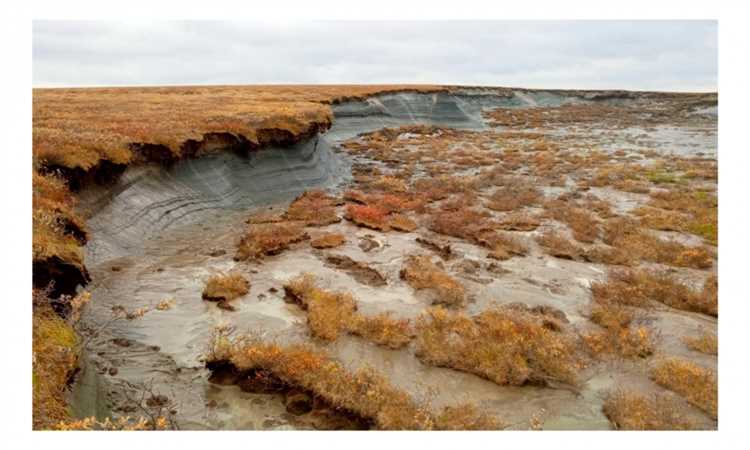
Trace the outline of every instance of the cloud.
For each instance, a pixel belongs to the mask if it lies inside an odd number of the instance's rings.
[[[208,21],[112,22],[33,21],[33,86],[298,83],[427,83],[512,86],[544,88],[611,88],[656,90],[717,90],[717,21],[446,21],[336,22],[224,22]]]

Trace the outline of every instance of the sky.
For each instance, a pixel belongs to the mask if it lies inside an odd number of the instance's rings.
[[[68,21],[34,21],[32,28],[32,82],[35,87],[153,85],[283,84],[291,83],[360,84],[416,83],[504,86],[538,88],[663,90],[672,91],[716,91],[718,82],[717,21],[648,21],[485,21],[291,22],[161,21],[154,22]]]

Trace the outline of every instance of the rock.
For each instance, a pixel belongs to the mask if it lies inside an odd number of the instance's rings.
[[[380,248],[380,245],[377,241],[373,239],[368,235],[359,239],[359,248],[364,252],[368,252],[376,248]]]
[[[117,375],[118,371],[118,369],[114,367],[110,367],[112,368],[109,368],[108,372],[110,376],[114,376]]]
[[[376,270],[370,267],[365,263],[354,260],[344,255],[331,255],[325,258],[326,265],[340,269],[346,272],[359,282],[371,286],[385,286],[387,283],[385,277]]]

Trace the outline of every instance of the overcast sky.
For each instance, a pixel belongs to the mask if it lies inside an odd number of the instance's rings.
[[[699,91],[717,90],[717,23],[713,21],[665,21],[403,22],[308,22],[292,23],[270,22],[108,22],[33,21],[33,86],[301,83],[423,83],[508,86],[543,88],[612,88],[654,90]]]

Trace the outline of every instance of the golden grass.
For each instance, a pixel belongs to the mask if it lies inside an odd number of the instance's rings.
[[[74,210],[75,198],[69,191],[65,182],[62,178],[52,175],[43,176],[34,172],[33,177],[33,193],[32,200],[33,212],[32,229],[33,261],[41,261],[56,257],[77,267],[83,269],[83,254],[81,246],[87,239],[87,232],[83,220]]]
[[[646,395],[630,390],[620,389],[607,394],[603,407],[603,411],[615,429],[622,430],[688,430],[696,428],[696,424],[683,414],[681,405],[671,396],[667,394],[660,394]]]
[[[613,355],[624,358],[645,358],[651,356],[655,349],[655,338],[651,330],[642,325],[636,325],[640,315],[630,307],[621,305],[604,303],[605,304],[593,304],[591,312],[591,320],[602,327],[602,331],[593,331],[582,334],[582,340],[589,352],[598,357],[609,356]]]
[[[250,224],[245,233],[240,239],[235,256],[235,260],[261,259],[265,256],[276,255],[289,248],[291,244],[305,240],[309,238],[302,225],[296,222],[276,222],[278,223],[256,224]]]
[[[180,155],[182,144],[189,140],[200,140],[208,133],[229,133],[242,136],[251,142],[262,143],[265,130],[277,130],[294,135],[306,133],[317,127],[326,128],[333,117],[327,104],[350,98],[358,98],[382,92],[410,90],[421,91],[435,91],[448,89],[443,87],[398,85],[382,86],[296,86],[225,86],[101,88],[71,89],[33,89],[33,147],[35,159],[70,168],[79,167],[87,171],[104,160],[119,163],[129,163],[133,156],[129,143],[148,143],[166,146],[176,155]]]
[[[342,245],[346,242],[344,235],[337,233],[326,233],[313,238],[310,242],[311,247],[318,249],[325,249],[334,248],[338,247]]]
[[[569,226],[575,239],[581,242],[589,243],[593,242],[598,238],[599,232],[599,226],[594,216],[582,208],[572,206],[564,202],[557,200],[556,201],[548,202],[546,206],[547,212],[553,218]]]
[[[263,370],[272,374],[290,387],[300,388],[310,392],[340,410],[347,411],[372,422],[375,427],[382,430],[413,430],[452,429],[498,429],[504,426],[501,421],[485,414],[470,406],[464,405],[445,410],[435,418],[426,405],[419,404],[406,393],[391,385],[386,378],[371,369],[348,370],[325,353],[304,345],[293,345],[284,347],[274,344],[263,343],[253,339],[241,338],[231,341],[225,337],[220,336],[214,341],[208,361],[227,361],[240,370],[245,371]]]
[[[540,190],[521,179],[508,179],[505,185],[497,189],[489,198],[487,207],[496,211],[512,211],[527,206],[531,206],[538,203],[543,196]]]
[[[315,191],[308,191],[299,196],[290,204],[284,217],[290,221],[299,221],[303,223],[307,226],[323,226],[339,222],[341,219],[337,216],[336,206],[341,202],[321,191],[313,190]]]
[[[531,214],[520,212],[514,212],[502,219],[498,225],[498,228],[509,231],[532,231],[539,227],[541,223],[538,217]]]
[[[67,381],[77,366],[78,356],[78,339],[71,325],[57,315],[48,305],[42,303],[35,305],[32,320],[32,349],[33,425],[34,429],[47,429],[52,427],[57,423],[70,418],[66,400],[66,391]]]
[[[407,216],[402,214],[396,214],[390,216],[388,220],[388,226],[392,229],[399,231],[406,232],[411,232],[417,229],[418,226],[416,222]]]
[[[382,346],[394,349],[405,347],[411,341],[413,334],[409,320],[392,318],[390,314],[384,313],[374,316],[365,316],[358,312],[355,298],[347,293],[326,291],[318,287],[313,276],[309,274],[304,274],[284,284],[285,293],[306,311],[307,315],[308,325],[313,336],[328,341],[335,341],[342,332],[356,335]]]
[[[718,355],[718,339],[717,335],[704,330],[698,336],[687,336],[683,338],[683,342],[692,350],[707,354]]]
[[[389,231],[390,227],[387,220],[388,211],[382,207],[365,205],[347,205],[345,218],[360,226],[381,231]]]
[[[242,274],[234,272],[225,274],[221,273],[211,276],[207,281],[202,294],[203,299],[214,301],[229,301],[242,296],[248,293],[250,288],[250,283]]]
[[[651,371],[650,375],[653,380],[660,385],[681,395],[690,403],[709,414],[712,418],[716,419],[718,414],[718,393],[717,380],[715,372],[686,360],[675,358],[670,358],[656,365]]]
[[[417,356],[426,363],[472,373],[502,385],[520,385],[531,383],[561,382],[575,384],[580,363],[576,355],[576,344],[571,337],[545,327],[540,317],[516,309],[502,308],[485,311],[473,318],[460,313],[453,313],[439,307],[430,310],[419,319],[417,326]]]
[[[412,256],[408,257],[400,273],[400,277],[416,290],[429,289],[435,293],[434,304],[444,304],[450,306],[461,306],[465,300],[465,289],[459,282],[433,263],[430,256]]]
[[[624,269],[626,270],[610,270],[608,280],[604,282],[593,283],[591,288],[594,301],[603,304],[614,304],[641,307],[650,307],[652,300],[677,309],[702,313],[713,316],[718,316],[718,298],[716,290],[717,281],[715,277],[709,277],[705,283],[702,291],[695,291],[664,273],[653,273],[642,270]]]
[[[558,232],[547,231],[536,238],[537,243],[544,248],[547,253],[552,256],[560,259],[579,260],[584,250]]]

